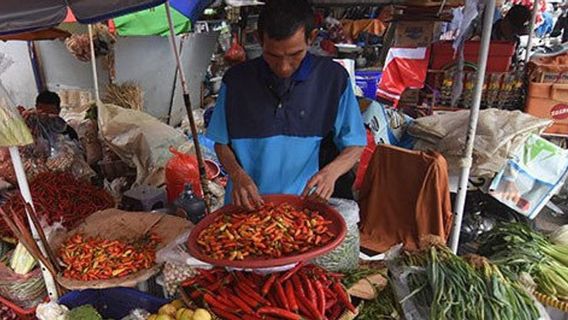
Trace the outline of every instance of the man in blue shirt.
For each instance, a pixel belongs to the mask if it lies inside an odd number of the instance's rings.
[[[261,57],[235,66],[226,72],[214,112],[206,135],[215,142],[215,151],[230,177],[226,201],[251,210],[263,203],[260,194],[273,194],[278,193],[307,195],[310,190],[323,199],[329,199],[333,193],[336,180],[351,169],[358,160],[366,142],[365,130],[356,99],[345,68],[329,59],[308,54],[309,45],[315,34],[313,30],[313,12],[306,0],[271,0],[265,5],[259,17],[259,32],[263,53]],[[341,153],[333,161],[321,168],[318,160],[321,141],[330,136]]]

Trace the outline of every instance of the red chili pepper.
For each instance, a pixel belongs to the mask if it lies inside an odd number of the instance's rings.
[[[272,274],[271,274],[267,281],[264,284],[261,291],[263,296],[267,295],[275,281],[277,277],[277,275],[278,274],[274,273]]]
[[[241,320],[241,316],[237,316],[230,311],[226,311],[218,308],[212,307],[212,310],[216,315],[221,317],[226,320]]]
[[[336,304],[331,310],[329,318],[331,320],[337,320],[339,319],[341,315],[343,310],[339,304]]]
[[[234,295],[228,295],[227,298],[231,301],[239,308],[244,312],[251,315],[255,313],[254,312],[251,307],[246,304],[243,300],[238,297]]]
[[[262,318],[258,317],[254,315],[252,315],[246,314],[242,316],[242,319],[245,320],[265,320]]]
[[[297,296],[299,303],[304,306],[307,312],[316,320],[320,320],[324,317],[319,312],[316,306],[312,304],[308,298],[304,296]]]
[[[320,281],[319,280],[315,280],[314,282],[316,294],[317,296],[317,303],[318,311],[323,315],[325,314],[325,310],[326,302],[325,293],[322,285]]]
[[[298,274],[294,274],[291,278],[292,281],[294,286],[294,289],[302,295],[304,296],[306,295],[304,289],[302,285],[299,277]]]
[[[299,309],[299,308],[294,291],[293,286],[291,281],[289,281],[285,283],[284,287],[287,299],[291,310],[297,313]]]
[[[255,309],[257,306],[258,308],[259,303],[260,302],[256,301],[252,298],[243,292],[241,289],[237,288],[236,287],[236,292],[240,299],[241,299],[245,302],[252,308]]]
[[[269,302],[255,291],[242,282],[240,282],[237,286],[244,292],[250,296],[250,297],[264,305],[269,304]]]
[[[333,286],[334,289],[337,294],[337,296],[340,302],[344,304],[347,309],[354,313],[356,313],[356,309],[355,308],[350,301],[348,296],[345,290],[339,282],[336,282]]]
[[[224,303],[219,301],[209,294],[205,294],[204,297],[204,301],[209,305],[218,309],[229,312],[232,312],[232,309]]]
[[[275,287],[278,299],[280,301],[280,305],[285,309],[287,310],[291,310],[288,301],[284,292],[284,290],[280,281],[276,281],[275,283]]]
[[[258,310],[258,313],[262,315],[263,314],[273,315],[282,318],[290,320],[301,320],[301,318],[299,315],[283,309],[274,307],[263,307]]]
[[[326,301],[326,305],[325,307],[326,311],[330,309],[337,304],[337,299],[327,299]]]
[[[283,283],[287,281],[293,275],[304,266],[304,264],[303,262],[299,262],[296,266],[285,273],[279,280]]]
[[[301,277],[306,288],[306,296],[314,306],[317,306],[317,297],[315,291],[311,282],[309,278],[304,274],[302,274]]]

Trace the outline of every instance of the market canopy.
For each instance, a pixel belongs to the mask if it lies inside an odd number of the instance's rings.
[[[26,32],[50,28],[58,25],[63,22],[71,22],[75,20],[80,23],[88,24],[136,12],[163,4],[167,0],[47,0],[23,1],[19,0],[1,0],[0,5],[0,35]],[[213,1],[207,0],[170,0],[172,7],[188,18],[194,20]]]

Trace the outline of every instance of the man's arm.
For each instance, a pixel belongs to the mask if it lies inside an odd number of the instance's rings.
[[[313,187],[317,186],[316,195],[323,199],[329,199],[332,195],[334,191],[336,180],[353,168],[356,163],[360,158],[364,148],[365,147],[353,146],[344,149],[333,161],[323,168],[309,180],[307,185],[303,193],[303,196],[307,196],[309,192]]]
[[[232,200],[235,205],[244,207],[249,210],[253,210],[256,204],[263,202],[259,195],[258,190],[252,179],[246,173],[239,164],[233,151],[230,147],[230,136],[228,130],[225,101],[227,88],[224,83],[220,90],[216,105],[210,122],[207,131],[206,136],[215,142],[215,151],[222,165],[228,173],[233,185],[232,196]]]
[[[239,164],[233,151],[228,145],[216,143],[215,146],[215,150],[219,160],[229,175],[233,183],[232,198],[235,205],[243,207],[249,210],[253,210],[264,202],[263,201],[259,194],[258,189],[251,177],[249,176]]]

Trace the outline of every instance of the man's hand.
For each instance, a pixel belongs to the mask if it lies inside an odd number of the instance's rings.
[[[239,170],[235,175],[231,176],[233,184],[232,198],[235,205],[239,207],[243,207],[250,211],[256,209],[263,204],[263,201],[259,194],[258,189],[251,177],[243,170]]]
[[[301,196],[308,196],[311,189],[315,187],[317,188],[313,195],[318,197],[326,201],[330,199],[334,191],[335,184],[339,176],[334,170],[325,167],[313,176],[308,182]]]

